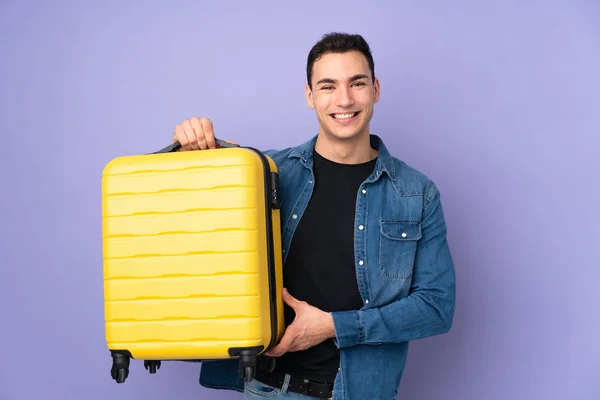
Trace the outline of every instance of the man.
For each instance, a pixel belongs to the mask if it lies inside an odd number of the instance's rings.
[[[259,370],[254,381],[245,384],[237,372],[237,360],[203,362],[200,383],[206,387],[244,390],[246,399],[295,399],[324,398],[362,400],[395,398],[406,360],[409,341],[445,333],[451,329],[455,304],[455,278],[454,267],[446,239],[446,228],[438,189],[430,179],[391,155],[380,138],[370,133],[369,124],[380,95],[380,83],[374,72],[374,65],[369,46],[361,36],[335,33],[324,36],[309,52],[307,68],[306,102],[316,113],[320,128],[317,135],[299,146],[266,153],[275,161],[279,169],[284,270],[286,331],[281,342],[267,353],[276,359],[275,371]],[[207,118],[194,118],[177,125],[173,139],[182,143],[181,151],[216,148],[212,123]]]

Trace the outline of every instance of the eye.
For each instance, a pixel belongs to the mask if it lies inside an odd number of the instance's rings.
[[[363,82],[357,82],[353,83],[353,86],[363,86],[366,84]]]
[[[323,86],[322,85],[321,90],[331,90],[334,88],[331,86]]]

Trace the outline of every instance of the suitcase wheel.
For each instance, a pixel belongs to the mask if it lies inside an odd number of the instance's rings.
[[[127,379],[129,372],[129,365],[130,361],[129,357],[115,352],[112,356],[113,360],[111,371],[111,377],[118,383],[123,383]]]
[[[119,383],[123,383],[125,380],[128,374],[128,372],[126,369],[122,368],[119,368],[117,372],[116,382]]]
[[[147,360],[144,361],[144,366],[146,370],[148,370],[150,374],[152,374],[156,373],[156,369],[160,369],[161,363],[161,361]]]
[[[118,354],[113,354],[113,364],[110,370],[110,376],[118,383],[122,383],[126,380],[129,373],[129,357]]]
[[[238,372],[240,377],[244,379],[245,382],[250,382],[254,377],[257,364],[257,358],[256,354],[251,353],[244,351],[240,353],[240,357],[238,367]]]
[[[250,366],[246,366],[244,370],[244,378],[245,382],[251,382],[254,377],[254,368]]]

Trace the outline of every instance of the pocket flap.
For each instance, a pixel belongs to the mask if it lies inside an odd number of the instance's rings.
[[[386,237],[393,240],[405,241],[406,240],[417,240],[421,239],[422,235],[421,230],[421,224],[417,222],[386,221],[381,221],[381,233]]]

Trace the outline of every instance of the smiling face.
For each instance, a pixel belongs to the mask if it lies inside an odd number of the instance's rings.
[[[312,90],[308,84],[306,88],[306,97],[308,105],[315,110],[320,126],[319,134],[326,135],[330,141],[351,141],[369,135],[369,124],[373,114],[374,105],[379,99],[379,79],[372,80],[369,65],[364,55],[357,50],[343,53],[326,53],[314,63],[311,80]]]

